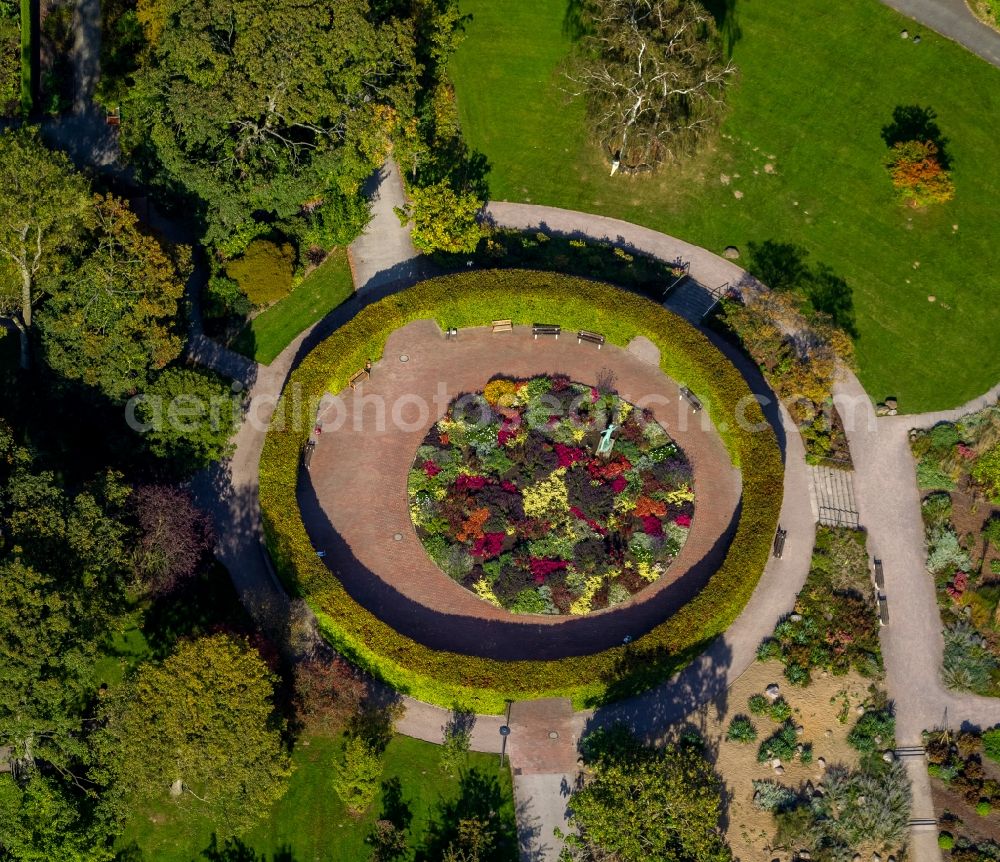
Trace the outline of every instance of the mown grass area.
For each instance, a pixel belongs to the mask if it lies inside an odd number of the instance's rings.
[[[383,796],[364,816],[355,819],[347,813],[332,788],[332,765],[339,755],[343,740],[317,736],[300,740],[292,756],[295,768],[286,794],[273,808],[268,818],[242,840],[248,853],[224,858],[243,859],[263,857],[266,862],[311,862],[315,860],[366,860],[372,849],[365,841],[378,817],[387,814],[386,805],[398,786],[402,805],[394,810],[409,820],[409,847],[420,848],[436,830],[448,831],[458,812],[473,812],[496,803],[504,839],[511,853],[500,858],[517,859],[512,783],[508,767],[500,771],[497,755],[469,753],[464,781],[440,771],[438,746],[403,736],[394,737],[386,750],[382,780]],[[122,844],[142,851],[135,859],[150,862],[192,862],[203,859],[202,852],[211,845],[214,824],[206,819],[182,828],[168,801],[159,807],[141,812],[130,822]]]
[[[736,38],[731,53],[741,72],[720,137],[702,154],[653,177],[610,177],[608,167],[590,141],[582,103],[569,100],[559,66],[572,46],[563,24],[568,0],[497,4],[484,0],[462,0],[462,11],[473,15],[452,66],[463,130],[470,145],[486,154],[492,167],[489,179],[493,199],[546,204],[619,217],[678,236],[720,253],[730,243],[744,250],[749,241],[771,239],[802,244],[813,263],[825,262],[853,285],[860,335],[856,347],[862,382],[873,397],[898,396],[901,410],[913,412],[959,405],[1000,380],[1000,353],[997,349],[996,201],[1000,198],[1000,70],[873,0],[849,0],[833,5],[816,0],[737,0],[728,31]],[[932,106],[948,142],[957,194],[953,202],[921,212],[898,205],[883,164],[886,149],[880,133],[897,105]],[[923,37],[919,45],[899,37],[903,28]]]
[[[339,248],[334,250],[323,264],[313,271],[287,296],[254,318],[238,335],[233,345],[234,349],[258,362],[266,365],[273,361],[290,342],[302,331],[316,322],[343,302],[353,293],[353,282],[345,248]]]

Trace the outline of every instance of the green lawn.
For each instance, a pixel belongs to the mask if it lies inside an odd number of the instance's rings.
[[[997,205],[1000,193],[1000,71],[873,0],[736,0],[735,23],[739,35],[732,52],[741,74],[721,136],[704,154],[653,178],[611,177],[588,140],[582,104],[567,101],[558,66],[571,45],[561,26],[568,0],[496,3],[491,0],[462,0],[463,11],[474,16],[453,64],[463,130],[471,146],[485,153],[493,167],[489,179],[493,199],[541,203],[620,217],[673,234],[716,251],[753,240],[795,241],[809,250],[811,262],[827,262],[854,287],[860,337],[856,346],[862,382],[876,399],[895,394],[906,413],[953,406],[984,391],[1000,379],[998,340]],[[896,204],[883,164],[885,147],[879,133],[897,104],[934,107],[953,162],[957,199],[923,213]],[[923,37],[919,46],[898,36],[904,26]]]
[[[319,320],[349,297],[353,291],[353,282],[345,248],[332,251],[325,262],[311,273],[286,297],[257,316],[239,333],[233,348],[262,364],[269,364],[300,332]]]
[[[338,754],[342,742],[322,737],[314,737],[298,744],[293,757],[295,766],[286,796],[273,807],[270,818],[242,840],[267,862],[306,862],[334,860],[361,862],[369,857],[371,850],[364,840],[383,811],[382,801],[376,802],[365,816],[356,820],[348,815],[332,790],[330,766]],[[432,824],[443,822],[441,804],[462,798],[470,811],[489,803],[491,794],[500,811],[510,849],[510,862],[517,858],[511,778],[509,769],[499,770],[497,755],[469,754],[468,767],[486,781],[467,781],[463,789],[457,780],[442,773],[438,766],[438,746],[396,735],[387,749],[382,788],[390,787],[398,780],[403,804],[410,816],[410,846],[420,845]],[[143,851],[134,862],[196,862],[212,840],[212,824],[208,821],[197,823],[185,831],[172,819],[168,802],[156,811],[146,811],[130,823],[122,846],[134,843]]]

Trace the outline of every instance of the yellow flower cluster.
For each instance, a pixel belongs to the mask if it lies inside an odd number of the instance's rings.
[[[605,580],[606,575],[595,575],[588,578],[585,583],[583,592],[570,606],[569,613],[575,615],[587,615],[592,609],[592,601],[597,592],[601,587]]]
[[[569,509],[568,492],[563,478],[567,468],[561,467],[553,471],[549,477],[541,480],[523,490],[523,501],[525,513],[528,517],[539,518],[547,516],[554,516],[566,514]]]
[[[695,496],[694,492],[688,484],[684,484],[676,490],[661,494],[655,495],[660,499],[669,504],[676,504],[693,501]]]
[[[474,590],[478,597],[494,606],[501,607],[501,603],[494,593],[489,582],[486,578],[482,578],[474,584]]]
[[[483,396],[490,405],[496,406],[509,407],[514,403],[514,398],[518,387],[513,381],[501,378],[491,381],[484,387]]]
[[[644,561],[639,561],[637,568],[638,573],[643,579],[649,583],[654,583],[664,573],[664,566],[660,563],[651,563]]]

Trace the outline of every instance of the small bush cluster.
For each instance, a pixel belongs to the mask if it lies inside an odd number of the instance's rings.
[[[755,808],[771,813],[777,813],[786,811],[796,806],[799,802],[799,796],[794,790],[773,780],[753,780],[753,804]]]
[[[932,141],[911,140],[894,144],[890,150],[886,163],[893,185],[902,201],[911,206],[917,207],[946,202],[954,196],[954,186],[949,171],[944,168],[940,159],[938,146]]]
[[[993,406],[951,423],[940,423],[929,430],[912,434],[912,450],[917,461],[920,486],[931,491],[923,500],[922,511],[926,531],[927,569],[935,581],[944,630],[945,647],[942,674],[947,686],[989,696],[1000,696],[1000,572],[1000,506],[996,503],[1000,477],[1000,407]],[[972,515],[979,528],[960,536],[953,523],[967,523]]]
[[[757,649],[760,660],[777,659],[785,665],[785,676],[793,685],[808,685],[813,669],[825,669],[835,674],[843,674],[852,668],[863,676],[878,677],[882,669],[876,610],[873,603],[864,532],[821,527],[817,531],[810,571],[805,585],[796,598],[794,613],[778,622],[773,634]]]
[[[987,777],[982,761],[985,749],[983,736],[973,731],[963,731],[956,734],[948,731],[935,731],[927,734],[926,743],[929,774],[945,783],[955,792],[962,796],[968,804],[974,807],[984,803],[988,806],[987,813],[995,806],[1000,805],[1000,782]],[[987,733],[996,733],[996,729]],[[991,744],[994,736],[990,736]]]
[[[736,618],[750,596],[769,557],[782,497],[782,461],[774,433],[743,430],[765,420],[741,375],[700,333],[660,306],[607,285],[549,274],[509,270],[476,272],[432,280],[368,306],[313,351],[294,372],[286,392],[298,391],[305,400],[344,389],[351,374],[367,360],[380,356],[389,334],[412,320],[434,318],[443,326],[480,326],[501,314],[522,325],[541,319],[559,323],[566,329],[587,329],[604,333],[609,344],[624,345],[639,334],[648,338],[661,350],[661,369],[675,380],[684,380],[705,404],[734,463],[742,470],[743,496],[740,517],[725,558],[700,593],[670,618],[633,643],[590,655],[543,661],[502,661],[436,651],[398,633],[353,599],[315,553],[297,507],[296,490],[300,453],[313,423],[292,421],[287,396],[275,410],[290,421],[271,423],[260,465],[260,501],[266,542],[278,572],[293,593],[308,599],[322,632],[341,654],[382,680],[421,699],[449,706],[457,700],[481,712],[502,712],[506,697],[570,696],[578,706],[593,705],[641,691],[687,664]],[[743,422],[736,417],[736,403],[748,404]]]
[[[728,727],[726,737],[728,741],[743,743],[748,743],[757,740],[757,729],[749,717],[744,715],[736,715],[731,721]]]

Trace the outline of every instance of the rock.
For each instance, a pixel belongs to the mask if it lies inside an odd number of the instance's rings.
[[[900,37],[905,40],[909,38],[909,33],[907,29],[903,29],[900,34]]]
[[[776,769],[781,767],[782,764],[780,759],[774,758],[771,762],[771,766]]]
[[[777,699],[780,695],[780,688],[778,684],[772,683],[767,686],[765,690],[765,694],[773,701]]]
[[[826,763],[825,758],[819,757],[816,762],[818,767],[822,770],[826,768]]]
[[[872,854],[871,861],[872,862],[881,862],[881,855],[876,852]]]
[[[795,729],[796,733],[797,736],[801,737],[804,733],[804,728],[802,725],[798,725]]]
[[[725,248],[723,252],[723,258],[731,260],[739,259],[740,255],[740,251],[737,247],[730,245]]]
[[[775,774],[780,776],[784,774],[784,768],[781,766],[779,766],[774,769]]]
[[[898,405],[897,399],[893,397],[887,397],[885,400],[885,404],[888,409],[893,410],[897,409]]]
[[[890,750],[885,750],[887,751],[883,752],[882,758],[886,763],[891,763],[895,760],[895,756],[894,752]]]
[[[958,224],[953,224],[952,226],[952,230],[954,231],[958,231],[959,227]]]
[[[919,35],[915,35],[912,41],[914,45],[918,44],[922,41],[920,36]]]
[[[828,738],[832,738],[833,733],[831,729],[827,729],[825,732],[825,736]]]
[[[876,735],[873,739],[876,746],[881,745],[882,739],[880,735]]]
[[[803,619],[802,615],[797,613],[792,613],[789,618],[791,622],[801,622]]]
[[[183,783],[181,779],[176,779],[171,783],[169,792],[171,797],[178,797],[182,795],[183,791]]]
[[[856,853],[853,858],[851,862],[862,862],[862,858],[860,853]]]
[[[722,185],[729,185],[731,180],[730,176],[726,174],[720,174],[719,180]]]
[[[862,716],[865,714],[865,707],[862,705],[858,705],[856,709],[856,711],[857,715]]]
[[[775,169],[773,163],[766,163],[763,169],[766,174],[773,174]]]
[[[734,199],[735,197],[738,201],[744,197],[744,193],[742,191],[738,190],[734,190],[733,193]]]
[[[801,744],[800,744],[796,746],[796,753],[800,756],[804,749],[804,746]]]
[[[932,302],[930,303],[936,302],[936,296],[934,295],[928,295],[928,302]]]
[[[807,850],[803,849],[798,852],[797,856],[799,860],[802,860],[802,862],[809,862],[811,859],[811,853]]]

